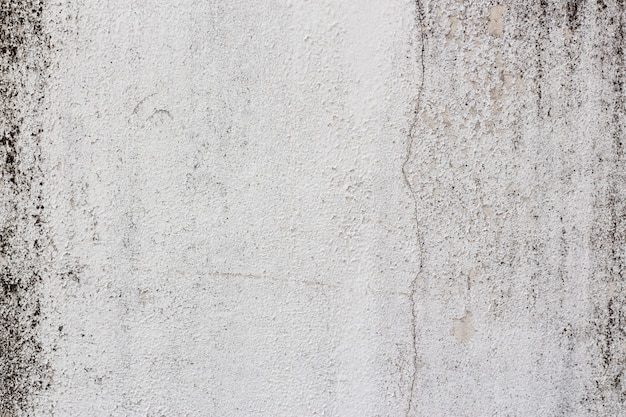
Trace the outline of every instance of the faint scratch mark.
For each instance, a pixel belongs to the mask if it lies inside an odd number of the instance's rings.
[[[171,120],[173,120],[174,119],[170,112],[168,110],[162,109],[155,109],[152,114],[146,119],[147,121],[151,120],[157,116],[162,115],[166,116]]]
[[[341,284],[310,280],[292,279],[275,277],[262,274],[214,271],[212,272],[197,273],[200,275],[229,278],[242,279],[263,280],[280,283],[289,284],[296,284],[327,289],[348,291],[349,292],[357,292],[355,289]],[[364,289],[365,292],[375,293],[379,294],[411,298],[411,294],[399,291],[384,291],[368,289]]]
[[[227,272],[217,271],[208,273],[208,275],[212,276],[234,278],[241,278],[257,280],[265,280],[277,282],[291,283],[295,283],[312,286],[323,287],[337,288],[337,285],[322,282],[318,281],[308,280],[296,280],[282,279],[270,276],[260,274],[246,273]]]
[[[138,112],[140,107],[145,103],[145,101],[152,97],[156,95],[158,93],[153,93],[149,95],[140,100],[134,108],[131,114],[134,115]]]

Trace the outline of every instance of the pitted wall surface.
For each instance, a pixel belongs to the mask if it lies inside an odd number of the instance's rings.
[[[624,281],[626,249],[625,82],[625,4],[622,0],[494,1],[422,0],[140,1],[2,1],[0,20],[2,114],[0,238],[2,303],[0,307],[0,415],[99,416],[622,416],[626,407],[626,299]]]

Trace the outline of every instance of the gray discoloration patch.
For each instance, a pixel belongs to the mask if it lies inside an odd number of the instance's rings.
[[[41,257],[43,249],[47,244],[44,230],[42,186],[44,178],[40,168],[41,153],[39,144],[41,129],[37,122],[39,108],[42,102],[45,79],[47,42],[42,27],[43,2],[35,0],[0,2],[0,106],[1,110],[0,137],[0,226],[0,255],[3,260],[0,270],[0,291],[2,299],[0,306],[0,372],[3,378],[0,384],[0,416],[28,414],[30,399],[35,391],[45,386],[46,368],[41,359],[41,347],[36,337],[41,312],[36,288],[45,271]]]
[[[591,403],[590,409],[597,411],[613,412],[617,406],[623,410],[626,405],[626,286],[624,281],[626,270],[626,156],[624,150],[624,144],[626,128],[626,103],[624,87],[625,76],[624,67],[626,63],[624,58],[626,22],[626,10],[623,0],[609,6],[601,1],[599,23],[609,35],[601,48],[600,58],[602,63],[611,70],[606,72],[611,102],[607,102],[607,110],[611,109],[612,115],[610,136],[602,139],[609,144],[596,141],[597,148],[606,150],[598,153],[598,171],[606,173],[600,179],[608,185],[598,193],[595,203],[595,222],[591,242],[593,248],[595,268],[594,277],[602,290],[595,299],[594,308],[594,332],[595,354],[599,367],[590,387],[586,400]]]
[[[626,404],[626,290],[624,283],[626,248],[626,164],[623,141],[626,124],[624,100],[624,5],[619,0],[538,2],[502,2],[479,3],[435,2],[432,9],[425,2],[425,19],[438,25],[429,35],[425,92],[421,95],[424,111],[417,115],[412,155],[407,166],[418,203],[417,218],[425,244],[417,311],[426,318],[418,321],[418,355],[426,364],[418,373],[412,411],[417,415],[457,415],[465,413],[480,415],[533,414],[529,405],[541,404],[543,415],[621,415]],[[510,394],[503,387],[528,386],[526,393],[509,396],[506,408],[466,403],[462,394],[481,396],[486,386],[497,396]],[[491,375],[481,379],[481,392],[470,390],[459,382],[466,375]],[[531,362],[540,379],[527,378],[522,372]],[[460,307],[475,313],[473,318],[459,314]],[[485,355],[484,342],[496,346]],[[471,276],[476,265],[481,264],[481,274]],[[472,336],[474,324],[480,329],[480,337]]]

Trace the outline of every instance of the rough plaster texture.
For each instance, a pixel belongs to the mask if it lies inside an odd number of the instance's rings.
[[[2,93],[0,279],[3,301],[0,311],[0,415],[83,416],[623,416],[626,412],[626,270],[625,40],[626,8],[622,0],[458,1],[359,0],[325,1],[4,0],[0,2],[0,89]]]

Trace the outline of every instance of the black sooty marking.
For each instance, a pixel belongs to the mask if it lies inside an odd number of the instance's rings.
[[[48,42],[42,27],[42,16],[44,4],[43,0],[0,0],[0,106],[1,112],[0,135],[0,298],[0,373],[2,377],[0,384],[0,416],[31,415],[32,396],[47,385],[47,368],[43,359],[37,333],[41,314],[38,287],[45,271],[43,264],[43,250],[47,243],[42,192],[44,177],[40,167],[41,157],[40,141],[42,132],[39,115],[43,100],[47,69]]]
[[[581,15],[583,4],[583,0],[568,0],[566,5],[567,21],[568,26],[572,31],[577,30],[580,26]]]

